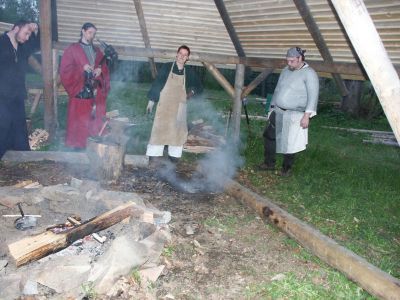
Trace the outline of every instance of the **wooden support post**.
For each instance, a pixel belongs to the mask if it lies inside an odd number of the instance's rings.
[[[203,64],[206,68],[213,76],[219,83],[221,85],[231,98],[233,98],[235,94],[235,90],[234,89],[228,81],[219,71],[214,65],[206,62],[203,62]]]
[[[378,33],[363,1],[361,0],[331,0],[339,17],[368,75],[379,99],[399,144],[400,142],[400,82],[399,77],[386,51]]]
[[[234,97],[232,117],[233,121],[233,141],[236,146],[240,145],[239,144],[240,138],[240,126],[241,114],[242,100],[241,96],[243,88],[245,72],[245,66],[242,64],[238,64],[236,68],[235,81],[235,92]]]
[[[29,64],[38,74],[42,74],[42,66],[40,62],[32,55],[28,58],[28,62]]]
[[[57,129],[59,125],[58,122],[58,64],[59,60],[58,51],[57,49],[53,49],[52,52],[52,56],[53,76],[52,75],[53,82],[53,97],[54,109],[55,125]]]
[[[40,36],[42,59],[43,70],[44,92],[45,109],[44,114],[44,123],[46,131],[49,132],[50,139],[54,138],[56,126],[56,121],[54,113],[54,99],[53,78],[52,55],[52,43],[51,36],[52,38],[51,19],[51,0],[41,0],[39,9],[40,13]]]
[[[302,245],[331,266],[337,269],[370,293],[382,299],[399,299],[400,291],[400,281],[389,274],[384,272],[349,250],[341,246],[331,239],[312,227],[296,218],[279,207],[267,199],[260,196],[241,185],[233,180],[229,180],[225,185],[225,192],[241,201],[256,210],[261,217],[267,219],[291,237],[298,241]]]
[[[262,82],[273,72],[273,69],[269,68],[267,69],[265,69],[243,90],[242,95],[241,94],[242,99],[246,97]]]

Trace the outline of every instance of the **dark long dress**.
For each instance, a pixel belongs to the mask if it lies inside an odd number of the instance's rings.
[[[0,159],[7,150],[30,150],[28,138],[28,133],[26,123],[26,116],[24,102],[27,96],[25,84],[25,76],[28,65],[28,57],[40,48],[40,41],[39,36],[33,33],[28,41],[23,44],[19,44],[17,50],[15,50],[6,32],[0,36]]]

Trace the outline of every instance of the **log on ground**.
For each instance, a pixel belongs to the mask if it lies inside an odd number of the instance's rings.
[[[237,198],[245,204],[255,209],[261,217],[270,221],[313,253],[331,266],[337,269],[343,273],[350,279],[356,282],[363,288],[373,295],[383,299],[400,299],[400,280],[381,270],[353,252],[340,245],[332,239],[324,235],[320,232],[309,225],[296,218],[273,203],[269,200],[258,195],[247,188],[230,179],[225,185],[225,191],[230,195]]]

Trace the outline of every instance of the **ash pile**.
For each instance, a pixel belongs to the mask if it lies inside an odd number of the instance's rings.
[[[98,182],[77,180],[73,178],[69,184],[62,184],[44,187],[36,184],[0,187],[0,299],[15,299],[27,296],[33,296],[37,299],[80,299],[87,295],[89,290],[95,290],[98,294],[117,297],[124,293],[124,286],[131,271],[136,269],[143,281],[154,282],[162,274],[164,266],[159,264],[159,259],[165,244],[170,238],[168,223],[171,218],[170,212],[158,210],[147,203],[136,193],[103,190]]]

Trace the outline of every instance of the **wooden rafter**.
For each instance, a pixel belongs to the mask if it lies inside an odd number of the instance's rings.
[[[242,99],[246,97],[263,81],[273,72],[273,70],[272,68],[268,68],[266,69],[265,69],[249,84],[247,86],[243,91],[241,96],[242,98]]]
[[[229,15],[226,8],[223,0],[214,0],[215,4],[222,19],[233,44],[239,57],[244,57],[246,56],[244,50],[238,37],[236,32]]]
[[[400,79],[391,61],[373,22],[362,0],[331,0],[351,42],[359,57],[370,79],[397,140],[400,144]]]
[[[323,59],[329,63],[334,63],[332,56],[323,37],[313,16],[312,15],[310,10],[305,0],[293,0],[294,4],[295,4],[309,31]],[[338,88],[342,96],[346,96],[348,93],[347,89],[341,76],[337,73],[332,73],[332,77],[333,77]]]
[[[148,33],[146,24],[144,16],[143,9],[141,2],[141,0],[133,0],[140,27],[141,33],[143,38],[144,44],[146,48],[151,48],[150,39]],[[150,68],[153,79],[157,77],[157,71],[155,63],[154,58],[149,58],[149,60]]]

